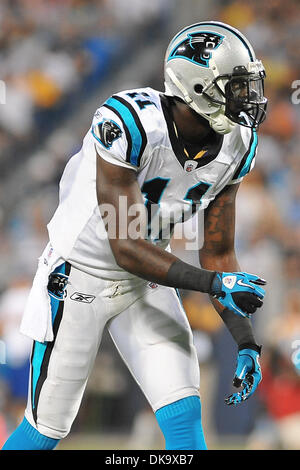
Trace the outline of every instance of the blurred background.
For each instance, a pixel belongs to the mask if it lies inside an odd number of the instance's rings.
[[[96,109],[114,92],[140,86],[150,86],[163,91],[163,57],[170,38],[181,28],[202,20],[220,20],[239,28],[252,43],[267,72],[266,95],[269,99],[268,118],[261,128],[255,169],[245,179],[239,191],[237,209],[237,251],[242,268],[268,279],[268,292],[263,309],[256,314],[254,324],[258,342],[263,344],[262,366],[264,379],[254,397],[238,408],[225,407],[224,398],[233,391],[231,385],[235,367],[236,347],[204,294],[183,292],[182,299],[193,329],[201,371],[201,391],[204,425],[209,449],[300,449],[300,161],[299,148],[300,112],[300,9],[298,0],[207,1],[197,0],[31,0],[2,0],[0,6],[0,78],[6,85],[6,104],[0,104],[0,416],[0,446],[22,418],[26,400],[30,341],[18,333],[20,319],[40,254],[47,241],[46,226],[58,203],[58,183],[67,160],[78,150]],[[164,449],[164,442],[150,408],[116,352],[109,337],[105,334],[79,414],[74,423],[71,435],[60,444],[59,449]],[[172,248],[182,259],[198,265],[196,251],[184,251],[184,241],[175,240]],[[201,217],[197,222],[201,232]]]

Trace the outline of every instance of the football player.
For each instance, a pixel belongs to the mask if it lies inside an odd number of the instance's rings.
[[[255,339],[249,317],[262,305],[265,281],[258,276],[242,272],[236,258],[234,244],[235,222],[235,200],[240,182],[253,167],[257,148],[257,129],[265,118],[267,101],[263,89],[265,70],[247,39],[231,26],[217,22],[202,22],[183,29],[171,41],[165,56],[165,93],[149,88],[122,91],[111,96],[96,112],[81,149],[67,164],[61,180],[59,205],[48,227],[50,241],[41,257],[21,325],[21,331],[33,339],[29,394],[24,420],[4,445],[4,449],[52,449],[68,434],[78,411],[105,325],[119,352],[150,404],[165,438],[167,449],[206,449],[201,420],[199,368],[191,330],[175,289],[185,289],[208,293],[237,344],[237,366],[233,384],[241,389],[226,399],[226,403],[236,405],[252,395],[261,380],[259,361],[260,348]],[[185,263],[171,253],[168,247],[175,225],[192,217],[199,210],[204,210],[204,244],[199,253],[201,269]]]

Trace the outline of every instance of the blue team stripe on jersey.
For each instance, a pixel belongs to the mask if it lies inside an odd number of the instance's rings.
[[[246,160],[237,178],[243,177],[244,176],[250,171],[251,165],[256,153],[257,146],[258,140],[256,131],[253,128],[252,135],[252,142],[250,146],[249,152],[247,156]]]
[[[255,156],[257,147],[258,140],[256,130],[252,128],[252,133],[248,150],[247,151],[243,157],[233,177],[233,180],[238,179],[244,176],[250,171],[251,165]]]
[[[107,104],[104,104],[103,106],[115,113],[119,118],[123,125],[127,141],[126,160],[128,162],[130,162],[132,146],[132,142],[131,135],[123,118],[122,117],[122,116],[116,109],[112,107]]]
[[[106,101],[104,105],[107,105],[111,108],[116,110],[122,117],[130,134],[132,146],[130,156],[130,163],[136,166],[139,166],[141,157],[143,152],[146,145],[146,137],[145,132],[143,128],[136,112],[130,104],[120,97],[115,97],[113,96]]]

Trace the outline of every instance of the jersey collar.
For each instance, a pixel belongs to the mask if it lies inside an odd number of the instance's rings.
[[[217,157],[223,144],[224,136],[216,133],[213,131],[203,140],[202,144],[191,144],[184,141],[178,133],[173,117],[172,109],[173,103],[172,97],[161,94],[160,97],[162,109],[167,126],[172,149],[177,159],[182,167],[185,168],[187,161],[197,162],[197,166],[193,162],[193,169],[197,169],[208,164]]]

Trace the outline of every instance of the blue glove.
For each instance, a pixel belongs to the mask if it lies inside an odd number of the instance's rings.
[[[237,365],[233,381],[233,385],[238,388],[242,386],[242,391],[234,393],[225,399],[225,403],[228,405],[236,405],[246,400],[254,393],[262,379],[262,375],[259,360],[261,347],[254,345],[252,346],[255,350],[247,346],[239,351],[237,359]]]
[[[266,284],[266,281],[255,275],[242,272],[232,272],[234,273],[225,272],[221,273],[217,272],[212,282],[210,294],[215,298],[226,308],[243,317],[250,318],[250,315],[255,312],[257,308],[261,307],[263,303],[262,300],[265,295],[265,291],[261,286]]]

